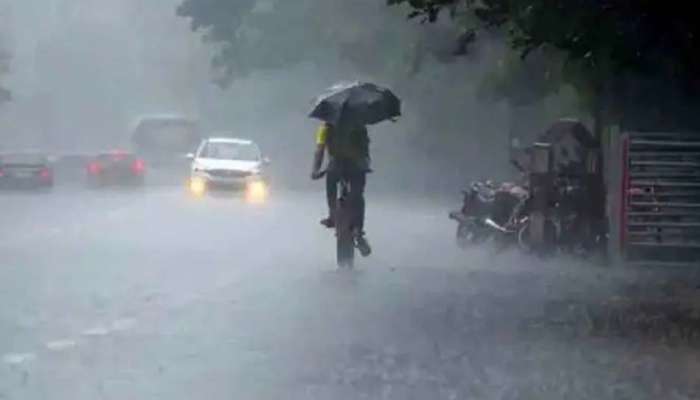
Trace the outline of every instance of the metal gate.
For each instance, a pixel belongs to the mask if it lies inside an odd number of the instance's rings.
[[[669,264],[684,264],[700,266],[700,135],[669,133],[627,133],[622,138],[622,178],[620,228],[620,245],[624,258],[628,263]]]

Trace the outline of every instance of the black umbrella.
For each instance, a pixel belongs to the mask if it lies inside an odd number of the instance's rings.
[[[389,90],[371,83],[354,82],[336,84],[316,99],[314,106],[309,116],[335,125],[345,123],[359,125],[372,125],[386,120],[393,119],[401,115],[401,100]]]

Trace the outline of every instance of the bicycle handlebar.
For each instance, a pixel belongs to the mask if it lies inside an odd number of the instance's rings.
[[[314,180],[318,180],[324,177],[328,174],[328,170],[326,169],[325,169],[321,171],[314,177]],[[373,172],[373,170],[371,169],[369,169],[365,172],[368,173],[368,174]]]
[[[322,178],[327,174],[327,170],[323,170],[321,171],[313,177],[314,180],[318,180]]]

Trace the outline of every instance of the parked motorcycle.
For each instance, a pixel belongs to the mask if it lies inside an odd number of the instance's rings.
[[[495,199],[496,189],[490,181],[475,181],[470,184],[468,189],[462,191],[463,197],[462,207],[458,210],[451,212],[448,216],[458,223],[456,235],[457,243],[459,247],[464,249],[483,242],[488,238],[491,230],[485,225],[485,221],[490,215]]]
[[[516,242],[523,225],[527,223],[527,208],[528,192],[524,187],[513,183],[504,183],[498,186],[488,181],[474,181],[467,190],[463,191],[463,203],[461,209],[450,213],[450,218],[458,222],[456,237],[458,246],[465,248],[488,241],[493,241],[500,249]]]
[[[529,193],[525,187],[511,183],[503,183],[497,193],[493,211],[491,216],[485,220],[485,224],[493,230],[492,237],[497,249],[502,250],[527,240],[526,234],[528,229],[530,200]]]
[[[450,218],[458,222],[456,237],[458,246],[465,248],[488,241],[494,243],[499,250],[514,245],[526,253],[533,252],[534,248],[530,239],[530,215],[532,211],[528,184],[503,183],[498,186],[489,181],[475,181],[463,193],[463,203],[461,209],[450,213]],[[607,232],[599,227],[593,227],[587,213],[589,197],[584,183],[580,177],[560,174],[554,179],[549,196],[549,203],[544,224],[544,246],[538,246],[537,254],[546,255],[561,253],[587,258],[604,247]],[[528,175],[528,170],[515,161],[510,162],[518,169],[526,182]]]

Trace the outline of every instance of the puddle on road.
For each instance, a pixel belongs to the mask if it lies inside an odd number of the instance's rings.
[[[110,330],[105,327],[99,326],[97,327],[91,328],[84,331],[82,333],[83,336],[92,337],[106,336],[110,334]]]
[[[23,364],[32,361],[36,359],[36,355],[32,353],[11,353],[3,356],[2,359],[5,364],[16,365]]]
[[[124,319],[119,319],[115,320],[112,324],[112,330],[117,331],[127,331],[133,328],[136,324],[136,320],[132,318],[122,318]]]
[[[46,344],[46,348],[52,351],[58,352],[67,350],[76,347],[77,343],[73,340],[67,339],[63,339],[61,340],[51,341]]]

